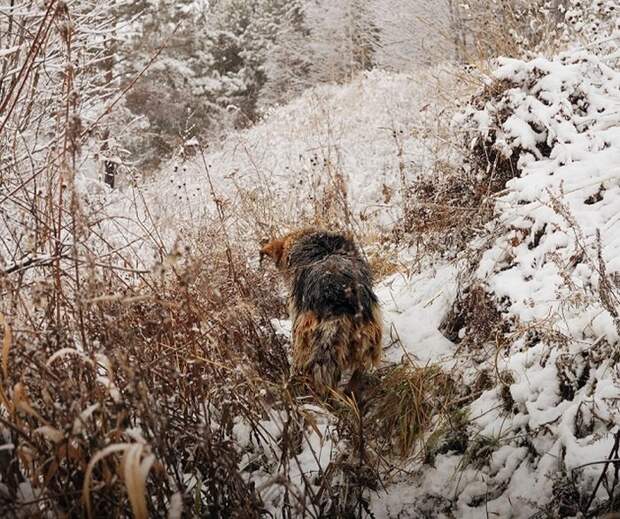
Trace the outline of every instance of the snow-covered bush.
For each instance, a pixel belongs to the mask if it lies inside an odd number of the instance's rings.
[[[515,170],[493,197],[493,210],[483,230],[468,245],[464,253],[469,265],[461,280],[461,294],[444,322],[444,329],[461,348],[464,377],[472,377],[483,369],[495,374],[492,386],[470,405],[469,437],[485,439],[486,458],[481,459],[474,442],[460,459],[461,484],[456,488],[454,505],[461,515],[483,510],[503,515],[522,507],[517,517],[526,517],[538,511],[595,514],[614,509],[617,491],[616,485],[595,486],[601,474],[613,472],[603,461],[618,454],[614,446],[620,425],[617,404],[620,393],[620,375],[617,368],[620,327],[619,244],[615,228],[620,207],[619,171],[620,141],[618,107],[620,103],[620,73],[607,65],[606,59],[586,52],[572,52],[550,59],[539,58],[529,61],[502,59],[488,87],[455,119],[456,127],[463,129],[474,157],[489,157],[487,172],[492,172],[498,160],[510,160]],[[532,481],[537,482],[537,492],[531,493]],[[428,469],[436,477],[443,477],[435,469]]]

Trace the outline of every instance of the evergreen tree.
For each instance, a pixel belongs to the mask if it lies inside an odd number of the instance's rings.
[[[108,73],[125,86],[140,78],[127,94],[125,105],[135,120],[138,115],[142,124],[141,132],[133,132],[124,146],[143,164],[157,165],[158,161],[168,156],[188,138],[201,135],[214,140],[233,127],[244,127],[254,123],[265,108],[273,104],[286,101],[316,83],[347,80],[355,74],[373,67],[380,35],[368,0],[219,0],[208,3],[201,0],[142,0],[135,2],[120,0],[112,4],[118,20],[116,34],[109,43]]]
[[[315,58],[311,44],[311,32],[306,23],[304,8],[301,0],[289,0],[281,10],[278,27],[272,45],[268,48],[263,65],[263,69],[265,76],[265,83],[260,93],[259,104],[262,109],[272,105],[285,102],[297,95],[312,84],[312,66]]]
[[[349,79],[358,72],[371,69],[374,65],[375,50],[380,43],[380,33],[375,22],[370,0],[344,0],[337,2],[325,0],[308,1],[305,10],[309,26],[311,27],[311,43],[312,69],[310,74],[313,81],[325,81],[340,82]]]

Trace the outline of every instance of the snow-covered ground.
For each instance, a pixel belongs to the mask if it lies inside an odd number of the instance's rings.
[[[457,290],[456,278],[458,271],[455,264],[446,263],[433,265],[419,274],[408,277],[402,274],[397,274],[381,282],[376,290],[382,307],[387,340],[398,339],[393,345],[388,344],[384,359],[388,362],[398,362],[404,354],[422,365],[432,362],[450,362],[455,346],[439,330],[442,321],[446,316],[456,296]]]
[[[576,505],[557,497],[572,480],[582,497],[590,494],[603,465],[582,465],[607,459],[619,426],[620,372],[618,365],[620,294],[620,237],[616,231],[620,212],[620,74],[603,59],[581,51],[552,59],[503,60],[494,77],[505,86],[481,108],[467,107],[455,121],[454,134],[468,133],[474,143],[482,141],[506,156],[518,154],[519,175],[495,198],[495,213],[484,232],[467,246],[462,260],[448,261],[438,257],[417,273],[399,272],[381,281],[377,289],[383,308],[386,333],[386,362],[398,363],[404,354],[420,364],[434,363],[461,375],[460,384],[469,385],[479,373],[486,370],[492,382],[468,407],[468,451],[437,454],[433,465],[404,464],[405,474],[385,483],[385,488],[370,497],[374,517],[530,517],[550,506],[577,513]],[[176,230],[188,225],[199,226],[214,205],[207,172],[217,196],[226,197],[238,208],[243,194],[254,193],[257,204],[270,204],[262,215],[293,226],[313,207],[313,202],[331,173],[343,176],[354,217],[369,227],[388,228],[401,218],[402,165],[409,181],[424,173],[433,159],[431,129],[443,107],[432,104],[434,84],[408,76],[373,72],[346,85],[322,87],[308,92],[289,105],[274,110],[260,125],[230,137],[221,148],[187,161],[172,161],[161,176],[140,188],[159,231],[173,243]],[[505,326],[495,338],[480,344],[466,340],[477,332],[466,324],[458,335],[466,346],[454,344],[439,331],[457,296],[474,286],[481,287],[499,311]],[[297,466],[288,468],[292,482],[326,469],[340,450],[330,414],[312,406],[316,429],[307,433]],[[263,490],[267,506],[277,513],[281,493],[268,483],[276,476],[263,468],[249,474]],[[135,200],[130,189],[114,195],[110,209],[122,214]],[[263,426],[276,438],[283,421],[275,414]],[[234,431],[243,448],[251,443],[241,422]],[[256,453],[249,448],[246,462],[249,466]],[[267,455],[277,467],[277,449]],[[601,485],[595,505],[606,498]],[[405,259],[416,251],[401,251]]]

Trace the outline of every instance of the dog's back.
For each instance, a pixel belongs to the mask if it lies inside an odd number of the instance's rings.
[[[368,321],[372,319],[372,309],[377,303],[377,299],[372,289],[372,276],[369,266],[361,256],[356,246],[351,240],[340,234],[320,231],[300,237],[293,245],[289,253],[288,264],[292,271],[293,279],[292,295],[297,312],[311,311],[315,313],[319,319],[327,319],[348,316],[352,319]]]
[[[296,370],[310,377],[316,389],[323,393],[326,387],[336,387],[344,370],[361,373],[379,361],[381,353],[381,321],[377,298],[372,289],[372,276],[370,268],[351,239],[339,233],[316,230],[307,230],[291,234],[284,238],[278,248],[281,257],[274,258],[281,268],[286,271],[291,281],[291,292],[289,302],[293,327],[293,361]]]

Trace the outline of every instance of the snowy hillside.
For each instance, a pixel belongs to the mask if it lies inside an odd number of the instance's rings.
[[[620,23],[618,0],[497,1],[355,0],[194,0],[146,2],[50,2],[13,2],[0,11],[0,517],[147,517],[395,519],[418,518],[614,519],[620,511]],[[258,253],[265,241],[307,225],[350,232],[367,259],[383,320],[383,358],[379,365],[355,376],[352,394],[340,386],[317,395],[293,363],[288,280]],[[321,337],[343,335],[328,313],[316,312]],[[359,293],[347,269],[343,293]]]
[[[620,211],[620,74],[593,55],[578,52],[551,60],[539,59],[529,62],[505,59],[494,75],[502,87],[479,109],[469,108],[455,122],[473,134],[472,147],[481,142],[517,162],[520,177],[509,181],[495,203],[495,216],[488,226],[489,246],[469,245],[482,253],[470,265],[470,274],[460,285],[464,325],[457,333],[456,357],[463,363],[463,378],[471,383],[484,372],[490,377],[489,386],[470,406],[469,444],[464,453],[449,452],[437,457],[434,468],[411,467],[419,474],[400,483],[376,501],[377,516],[389,513],[395,517],[407,502],[411,518],[440,506],[448,516],[476,518],[489,514],[501,517],[570,516],[602,509],[614,490],[600,486],[592,504],[589,499],[609,457],[618,456],[614,446],[620,426],[618,410],[620,373],[618,369],[620,241],[616,230]],[[484,307],[495,309],[482,318],[493,319],[491,333],[481,334],[476,324]]]
[[[482,517],[487,513],[502,517],[529,517],[561,509],[561,517],[602,506],[608,497],[602,485],[591,505],[588,500],[615,441],[620,393],[617,364],[620,244],[616,228],[620,211],[620,74],[594,55],[583,52],[532,61],[503,60],[482,94],[453,120],[453,130],[467,137],[474,154],[484,149],[490,161],[485,174],[512,177],[494,196],[494,213],[482,231],[450,263],[439,254],[425,261],[419,274],[402,271],[381,281],[378,290],[385,316],[387,365],[402,361],[438,365],[452,377],[468,418],[457,449],[442,440],[433,448],[421,443],[416,453],[432,450],[432,461],[420,465],[418,454],[403,466],[404,475],[385,477],[383,489],[371,494],[370,505],[375,517]],[[156,227],[175,237],[174,229],[198,223],[213,209],[213,194],[205,179],[208,170],[216,196],[228,198],[234,208],[243,208],[247,197],[264,210],[254,223],[265,233],[280,231],[274,225],[294,226],[313,215],[313,197],[320,198],[331,176],[342,176],[356,229],[389,229],[402,218],[403,167],[409,183],[438,160],[429,148],[434,135],[418,130],[431,127],[442,107],[426,104],[432,84],[421,85],[410,77],[375,72],[342,87],[323,87],[309,92],[291,104],[274,110],[260,125],[229,138],[221,149],[187,161],[173,161],[161,177],[147,186],[143,196],[157,216]],[[321,408],[310,407],[318,428],[309,432],[299,468],[287,467],[286,477],[303,489],[305,478],[325,471],[347,448],[335,438],[336,418]],[[283,492],[266,483],[279,476],[274,460],[247,472],[247,477],[266,489],[263,497],[275,514],[282,505]],[[234,430],[250,461],[265,447],[245,436],[246,425],[239,421]],[[283,430],[277,411],[264,424],[276,438]],[[402,251],[400,261],[403,266],[415,258],[416,250]],[[277,326],[285,335],[289,325],[279,320]],[[122,197],[112,207],[124,207]]]
[[[389,229],[402,218],[402,195],[417,176],[428,172],[436,159],[437,147],[436,135],[448,128],[449,120],[445,108],[434,102],[438,90],[454,87],[449,73],[429,70],[415,77],[378,71],[368,73],[343,86],[328,86],[312,89],[290,104],[273,110],[262,122],[248,130],[232,135],[212,152],[208,144],[193,140],[185,147],[195,158],[184,159],[180,156],[166,165],[156,179],[140,184],[140,190],[155,219],[155,226],[173,242],[181,225],[195,226],[214,213],[213,196],[226,198],[236,218],[253,218],[245,224],[255,230],[253,240],[282,232],[282,225],[292,228],[300,224],[347,212],[354,230]],[[123,193],[112,194],[112,214],[127,214],[135,203],[136,193],[128,189]],[[445,145],[443,160],[450,160],[450,148]]]

